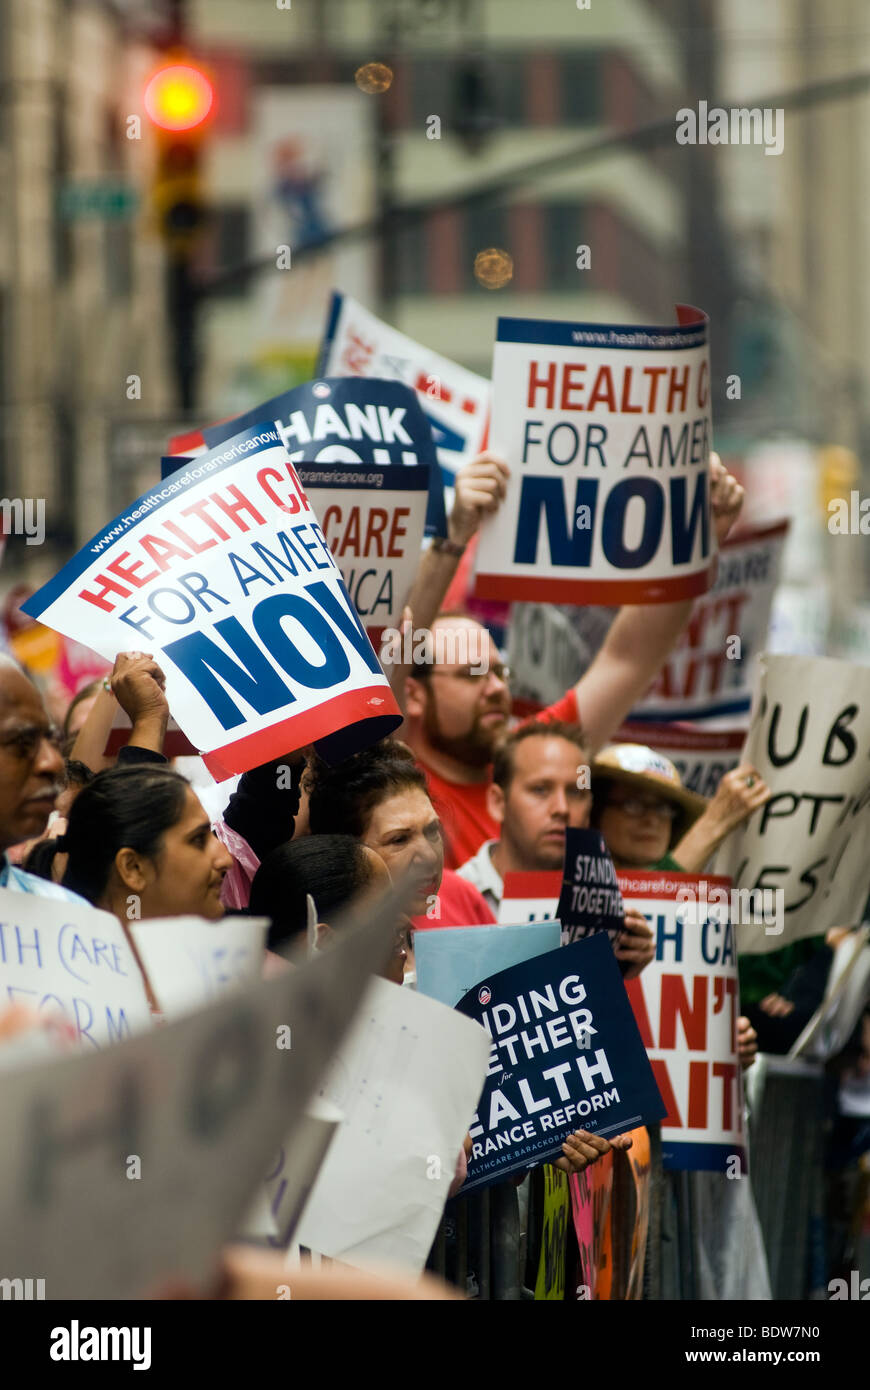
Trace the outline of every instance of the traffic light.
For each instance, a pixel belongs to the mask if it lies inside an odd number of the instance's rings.
[[[206,74],[188,62],[172,62],[161,67],[150,79],[145,89],[144,106],[157,135],[157,157],[152,189],[152,201],[158,230],[173,257],[183,259],[188,255],[205,220],[206,203],[201,171],[204,136],[214,103],[214,90]]]

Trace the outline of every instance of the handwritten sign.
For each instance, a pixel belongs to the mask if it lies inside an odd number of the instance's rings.
[[[166,692],[174,717],[218,782],[314,740],[328,760],[339,760],[396,728],[401,718],[383,672],[348,595],[339,570],[274,425],[250,429],[176,473],[153,492],[140,497],[27,602],[27,611],[49,626],[82,640],[109,658],[134,644],[152,652],[166,674]]]
[[[131,923],[130,930],[142,965],[164,1017],[174,1018],[193,1008],[212,1002],[226,992],[253,983],[261,974],[268,918],[228,916],[216,921],[190,916],[152,919]]]
[[[866,848],[870,822],[870,667],[829,659],[765,654],[761,659],[761,683],[742,757],[753,764],[774,793],[769,801],[727,838],[714,860],[714,871],[730,875],[739,889],[781,894],[782,910],[776,923],[740,919],[737,941],[741,953],[764,953],[777,950],[793,941],[824,932],[828,927],[859,922],[870,885]]]
[[[709,495],[710,403],[707,318],[697,310],[679,306],[679,327],[643,328],[499,318],[493,368],[493,448],[505,456],[511,468],[506,500],[495,516],[483,525],[477,560],[476,595],[486,599],[525,599],[570,603],[649,603],[696,597],[711,584],[713,547]]]
[[[83,904],[54,900],[0,888],[0,1000],[5,1004],[24,1003],[41,1014],[58,1015],[73,1026],[81,1046],[98,1051],[151,1026],[150,1010],[141,973],[121,925],[113,914]]]
[[[203,1290],[214,1273],[220,1246],[236,1232],[276,1148],[295,1132],[329,1059],[351,1024],[372,970],[381,969],[394,943],[396,897],[383,910],[342,931],[334,948],[299,968],[231,994],[208,1007],[98,1053],[0,1071],[0,1226],[4,1268],[10,1272],[39,1273],[48,1299],[136,1299],[175,1279]],[[290,1049],[276,1046],[285,1028],[293,1035]]]

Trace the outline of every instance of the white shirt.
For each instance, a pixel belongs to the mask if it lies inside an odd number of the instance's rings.
[[[484,843],[476,854],[462,865],[456,872],[467,881],[477,888],[484,898],[496,917],[503,894],[503,880],[495,868],[490,854],[499,841],[489,840]]]

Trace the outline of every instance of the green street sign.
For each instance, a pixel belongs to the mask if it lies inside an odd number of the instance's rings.
[[[58,204],[61,218],[66,221],[78,220],[87,218],[118,219],[131,216],[138,206],[139,198],[135,189],[127,184],[116,182],[93,182],[66,183],[60,190]]]

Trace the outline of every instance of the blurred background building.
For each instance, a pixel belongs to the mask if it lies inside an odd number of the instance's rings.
[[[870,149],[870,19],[861,0],[768,0],[590,0],[588,8],[560,0],[298,0],[254,4],[233,0],[2,0],[0,151],[7,195],[0,211],[0,288],[3,493],[46,497],[50,537],[42,548],[10,541],[3,579],[40,579],[159,473],[159,453],[176,429],[233,414],[311,375],[331,288],[342,288],[414,338],[488,376],[496,315],[667,323],[678,299],[701,304],[712,318],[717,447],[746,477],[757,518],[788,508],[798,516],[784,587],[794,590],[784,632],[855,653],[866,647],[862,601],[868,578],[860,537],[830,537],[825,528],[825,499],[862,485],[870,436],[870,370],[864,349],[870,221],[865,191]],[[195,408],[183,411],[165,299],[166,248],[151,207],[156,147],[141,97],[173,26],[213,82],[216,102],[201,153],[208,220],[191,253],[191,273],[199,289]],[[711,106],[773,104],[785,106],[784,153],[767,157],[762,146],[676,145],[675,111],[703,100]],[[513,257],[513,279],[496,292],[474,278],[474,256],[491,246]],[[385,91],[360,91],[354,74],[377,61],[393,74]],[[377,232],[328,240],[358,225]]]

